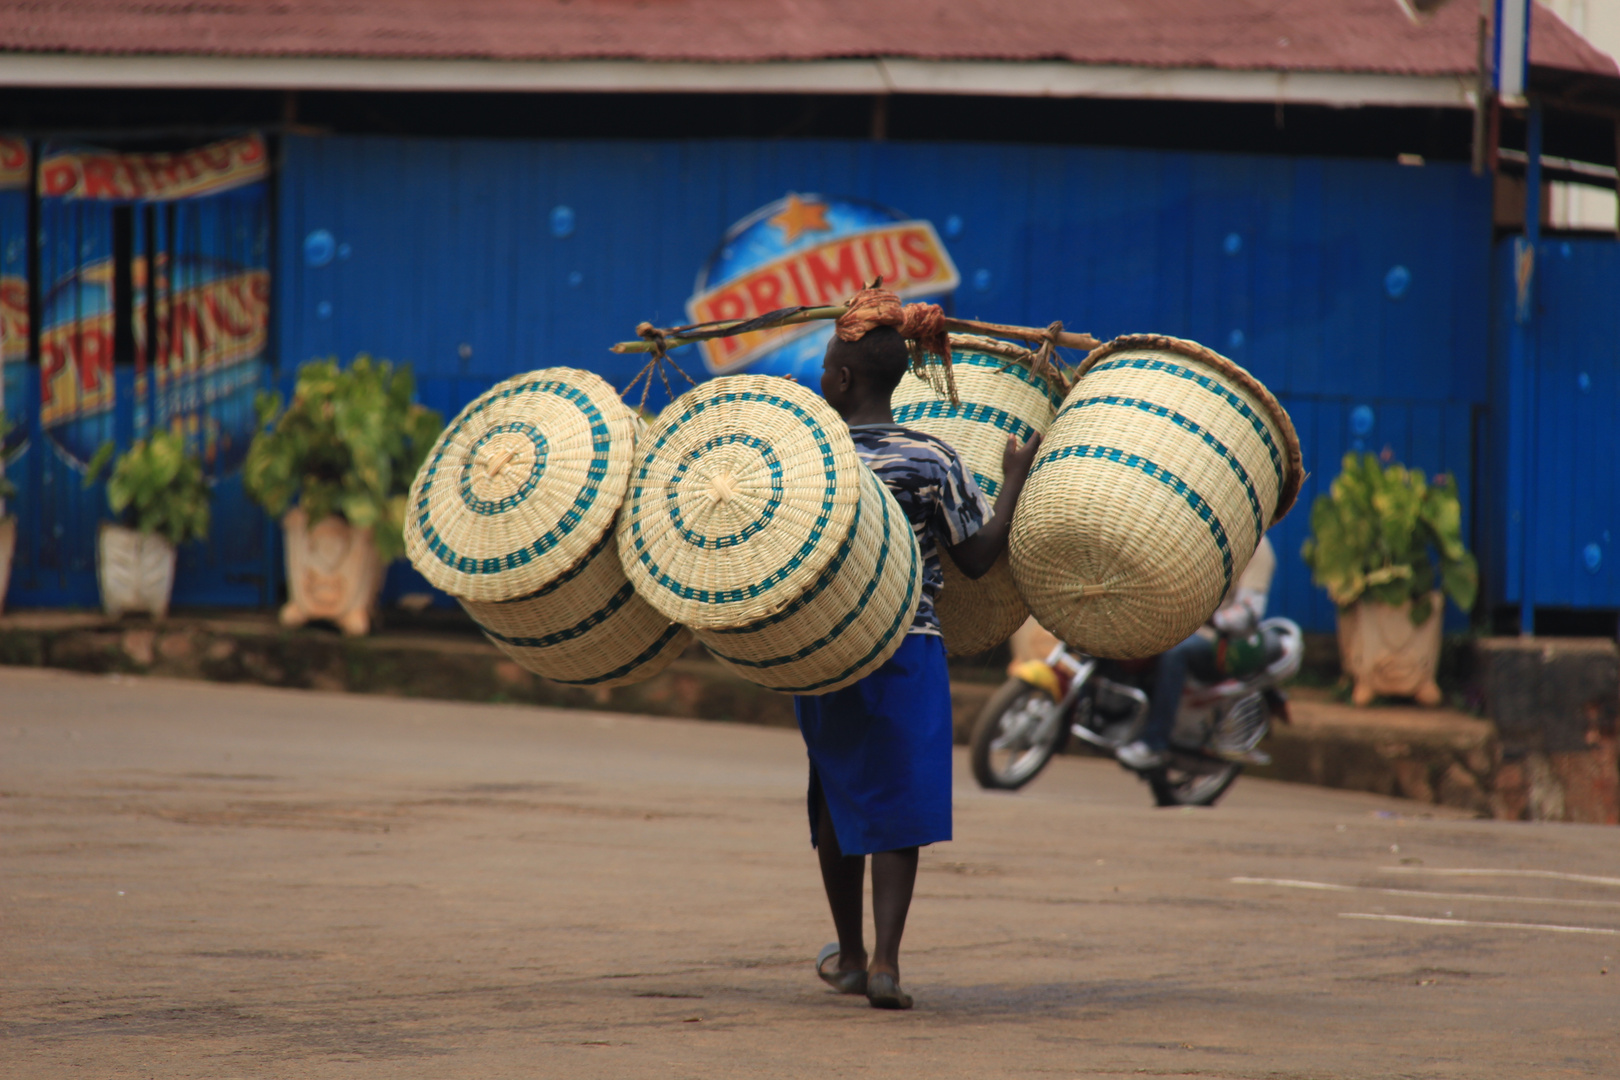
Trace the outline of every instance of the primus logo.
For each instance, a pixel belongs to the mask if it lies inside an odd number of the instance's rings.
[[[894,211],[855,200],[791,194],[734,225],[699,277],[695,292],[688,302],[688,315],[695,322],[751,318],[778,308],[837,304],[878,276],[903,298],[943,294],[959,285],[959,273],[930,221],[905,219]],[[782,374],[800,374],[829,331],[826,324],[806,324],[701,343],[708,369],[720,375],[752,366]],[[781,363],[762,365],[757,362],[781,353]]]
[[[207,195],[264,179],[269,166],[263,139],[256,134],[178,153],[123,154],[110,152],[68,151],[49,154],[41,159],[40,195],[72,199],[145,200],[173,200]],[[0,176],[4,175],[7,148],[0,145]]]
[[[269,278],[267,270],[234,271],[182,288],[160,302],[157,323],[159,341],[154,358],[159,383],[187,376],[200,376],[263,352],[268,322]],[[49,428],[111,407],[113,400],[113,315],[105,293],[111,277],[111,263],[104,261],[87,267],[72,284],[75,299],[87,294],[97,310],[47,326],[41,335],[41,424]],[[135,304],[136,351],[146,354],[145,288]],[[144,275],[137,275],[137,287],[144,287]]]

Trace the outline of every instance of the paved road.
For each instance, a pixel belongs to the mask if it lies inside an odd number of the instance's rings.
[[[828,991],[810,975],[810,957],[831,935],[803,822],[804,755],[794,732],[589,713],[371,698],[0,668],[0,1073],[8,1077],[318,1078],[1115,1076],[1528,1078],[1617,1075],[1620,1050],[1620,832],[1598,827],[1477,822],[1376,798],[1246,779],[1216,811],[1152,811],[1139,785],[1108,762],[1067,758],[1021,795],[984,795],[959,774],[955,842],[926,851],[904,962],[917,1010],[884,1014]]]

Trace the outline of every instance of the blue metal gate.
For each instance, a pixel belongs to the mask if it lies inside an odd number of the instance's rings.
[[[70,147],[45,147],[38,168],[38,352],[8,357],[5,404],[8,414],[22,421],[7,473],[20,490],[12,508],[20,523],[9,600],[13,605],[96,605],[95,549],[98,523],[109,518],[104,479],[85,488],[86,465],[104,442],[122,449],[158,426],[181,434],[201,457],[212,488],[213,526],[209,540],[180,548],[174,597],[175,604],[258,606],[274,601],[267,523],[243,493],[239,468],[253,431],[252,396],[265,384],[269,319],[269,203],[264,142],[249,136],[178,154],[125,155]]]
[[[1273,604],[1315,629],[1332,629],[1333,610],[1298,558],[1311,500],[1335,474],[1346,449],[1391,450],[1417,468],[1454,471],[1471,501],[1477,414],[1486,403],[1490,276],[1489,183],[1452,164],[1410,168],[1384,162],[1076,148],[847,142],[537,142],[344,137],[287,139],[278,224],[277,324],[282,379],[303,359],[368,352],[415,365],[424,402],[449,414],[509,373],[560,364],[592,368],[622,386],[637,364],[605,350],[645,318],[663,326],[684,322],[694,279],[733,225],[791,194],[866,200],[933,225],[961,275],[950,305],[966,316],[1043,326],[1055,318],[1103,337],[1138,330],[1200,339],[1249,367],[1279,395],[1300,428],[1311,474],[1298,507],[1273,533],[1282,559]],[[389,591],[426,588],[412,573],[396,567]],[[702,378],[696,355],[682,361]]]
[[[1521,604],[1527,594],[1534,608],[1620,609],[1620,451],[1620,242],[1596,239],[1542,240],[1529,261],[1522,240],[1509,238],[1495,252],[1495,339],[1497,400],[1493,461],[1499,478],[1500,508],[1492,541],[1500,557],[1492,560],[1494,591],[1504,604]],[[1522,293],[1527,304],[1518,360],[1512,355]]]

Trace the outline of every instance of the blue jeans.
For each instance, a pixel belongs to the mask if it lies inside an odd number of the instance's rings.
[[[1216,676],[1216,649],[1214,643],[1204,636],[1194,634],[1159,657],[1147,721],[1140,738],[1149,747],[1156,750],[1167,749],[1187,676],[1190,672],[1201,680],[1213,681]]]

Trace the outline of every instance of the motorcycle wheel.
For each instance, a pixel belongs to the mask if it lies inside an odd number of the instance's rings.
[[[985,789],[1017,790],[1033,779],[1067,741],[1068,729],[1064,717],[1048,715],[1054,700],[1043,690],[1017,678],[1008,680],[984,706],[975,724],[970,747],[970,759],[975,780]]]
[[[1171,763],[1164,768],[1153,770],[1145,775],[1158,806],[1211,806],[1230,788],[1242,771],[1241,765],[1210,758],[1173,753]]]

